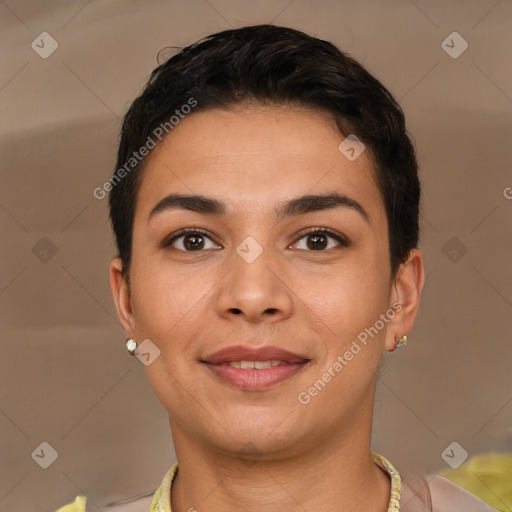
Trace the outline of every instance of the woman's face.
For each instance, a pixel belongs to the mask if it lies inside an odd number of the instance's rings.
[[[168,412],[175,441],[188,438],[225,452],[255,452],[269,457],[302,451],[323,440],[332,443],[334,434],[347,439],[361,430],[370,430],[375,375],[382,351],[394,347],[394,338],[412,326],[410,310],[389,314],[391,305],[403,297],[390,278],[387,217],[368,151],[343,153],[338,147],[344,138],[332,122],[316,111],[271,107],[247,107],[229,111],[216,109],[189,115],[148,156],[135,211],[130,279],[131,298],[123,283],[119,289],[126,302],[118,308],[127,334],[139,343],[148,338],[160,351],[160,355],[144,368],[153,391]],[[222,212],[199,200],[160,203],[168,195],[201,196],[222,205]],[[281,360],[277,368],[260,361],[261,369],[236,368],[236,360]],[[231,346],[249,350],[247,354],[236,352],[215,359],[210,356]],[[294,357],[270,352],[253,355],[249,351],[269,347],[289,351]],[[335,195],[345,198],[339,201],[303,197]],[[111,279],[118,279],[119,261],[111,266]]]

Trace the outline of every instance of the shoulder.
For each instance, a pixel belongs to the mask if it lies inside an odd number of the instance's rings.
[[[461,510],[468,512],[496,512],[496,509],[468,491],[462,488],[446,478],[437,474],[430,480],[429,485],[432,497],[433,511],[439,510],[439,512],[455,512]]]
[[[149,495],[126,503],[107,507],[103,510],[110,512],[145,512],[149,511],[153,499],[153,495]]]
[[[145,493],[138,498],[136,497],[128,498],[129,502],[123,504],[119,504],[115,506],[109,506],[108,512],[151,512],[155,511],[162,512],[171,512],[170,499],[171,489],[172,483],[178,471],[178,464],[177,462],[172,465],[163,478],[158,488],[154,491]]]
[[[419,478],[412,478],[403,480],[400,512],[500,512],[478,497],[444,477],[440,475],[432,475],[423,476]]]

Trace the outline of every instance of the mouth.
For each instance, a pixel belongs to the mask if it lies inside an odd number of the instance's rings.
[[[291,378],[301,371],[311,360],[285,350],[269,346],[258,349],[253,349],[240,346],[234,346],[217,352],[200,361],[221,380],[236,387],[247,390],[260,390],[268,388]]]

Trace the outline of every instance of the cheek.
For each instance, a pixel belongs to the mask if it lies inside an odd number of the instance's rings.
[[[189,324],[205,306],[212,289],[212,285],[205,273],[196,268],[183,266],[179,267],[153,261],[151,265],[134,264],[132,282],[133,307],[138,334],[151,339],[157,344],[166,347],[170,345],[176,346],[175,342],[169,345],[169,340],[175,340],[186,327],[190,328]]]
[[[294,279],[295,284],[293,288],[306,307],[311,321],[316,322],[326,335],[327,348],[331,358],[335,357],[351,343],[362,332],[367,328],[373,325],[387,309],[388,282],[383,276],[381,271],[370,256],[363,257],[354,254],[353,258],[347,260],[341,265],[322,273],[302,273]]]
[[[144,368],[148,381],[159,400],[170,411],[191,400],[182,383],[191,381],[195,370],[197,343],[204,335],[204,327],[205,307],[207,307],[208,293],[212,286],[200,271],[178,269],[156,264],[146,267],[134,265],[134,275],[132,280],[133,308],[136,321],[136,339],[149,339],[160,349],[160,355],[154,362]]]

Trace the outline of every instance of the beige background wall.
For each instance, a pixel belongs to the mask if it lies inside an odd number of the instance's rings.
[[[124,1],[117,0],[69,1],[5,0],[0,3],[0,65],[1,155],[0,219],[1,239],[0,294],[1,338],[0,377],[0,512],[49,512],[74,499],[75,494],[88,494],[90,512],[111,510],[104,504],[156,488],[174,458],[166,414],[147,385],[141,363],[127,354],[108,286],[108,263],[114,252],[106,201],[93,198],[92,190],[105,182],[114,166],[119,119],[147,79],[161,47],[186,45],[210,33],[231,27],[267,22],[291,26],[332,41],[359,60],[388,87],[401,102],[417,147],[425,195],[421,245],[428,275],[420,313],[407,348],[387,356],[376,408],[374,447],[401,468],[413,462],[420,472],[447,468],[440,454],[454,440],[472,455],[493,450],[512,451],[512,148],[512,2],[507,0],[435,1],[256,0]],[[30,46],[45,30],[59,43],[56,51],[44,60]],[[455,30],[469,43],[466,51],[454,59],[440,44]],[[57,460],[45,470],[30,456],[45,441],[59,454]],[[454,40],[452,52],[463,48]]]

